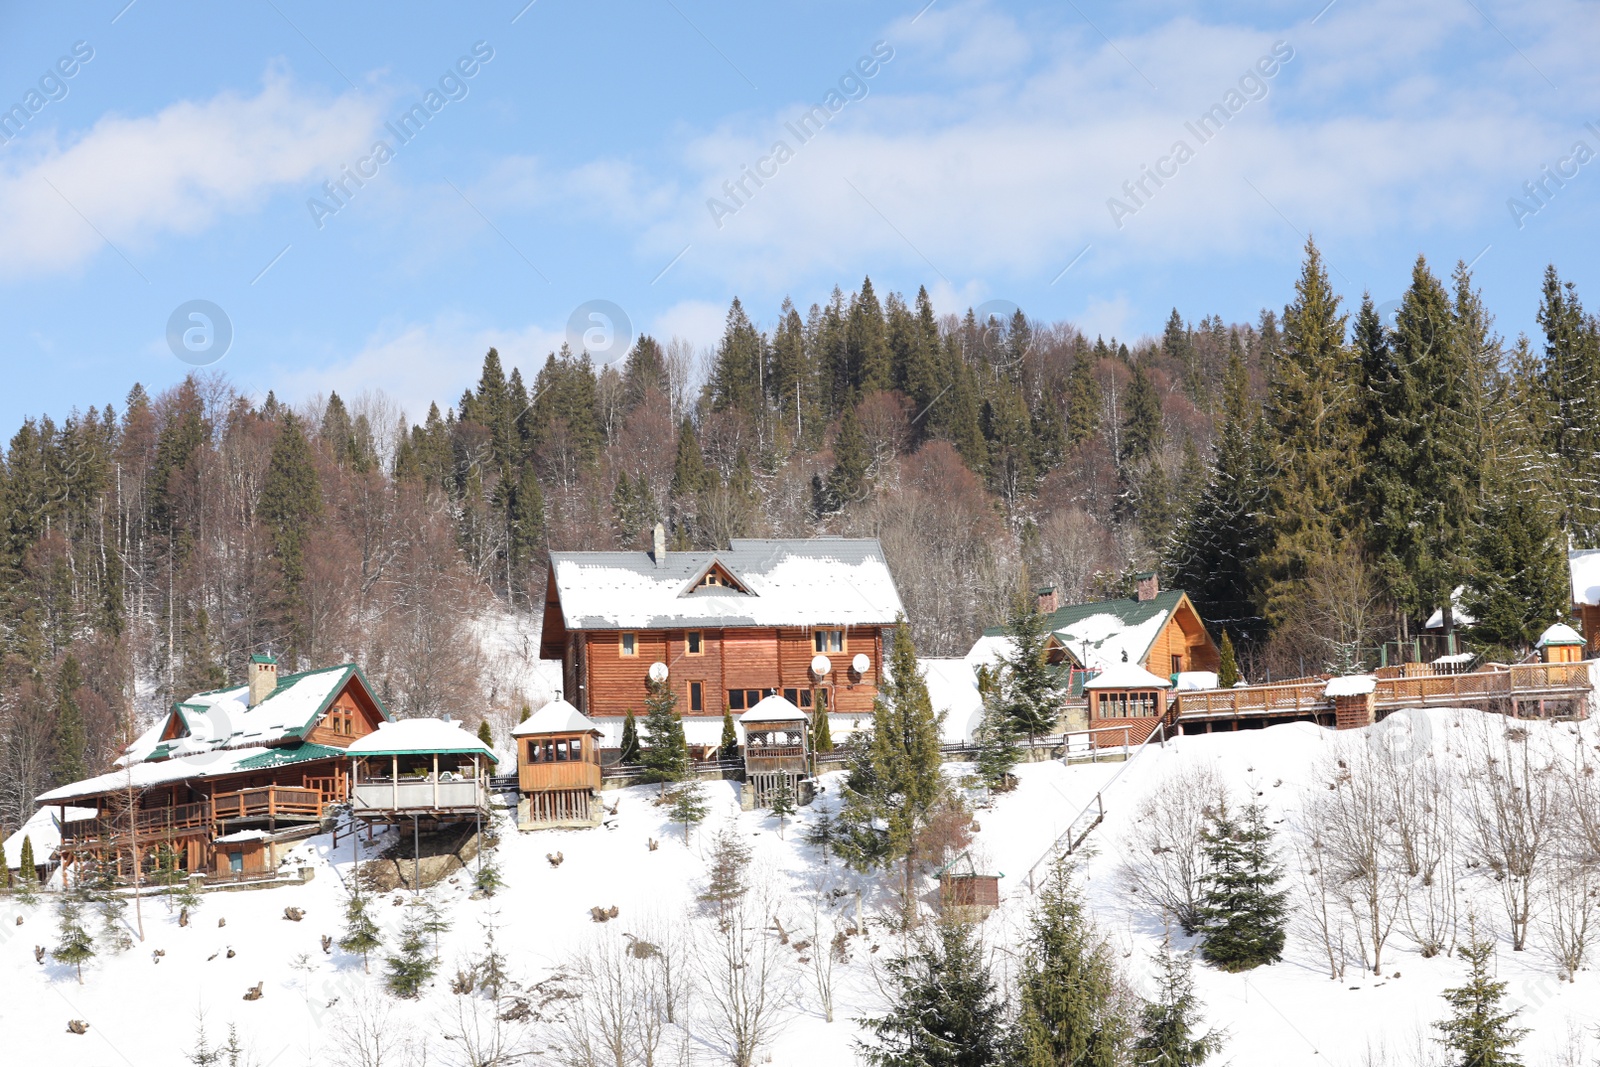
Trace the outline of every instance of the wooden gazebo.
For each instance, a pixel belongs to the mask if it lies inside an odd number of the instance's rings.
[[[744,732],[744,759],[747,784],[752,786],[757,804],[769,804],[785,779],[797,803],[806,803],[810,796],[802,794],[803,783],[808,783],[810,778],[808,737],[809,718],[799,707],[781,695],[773,694],[762,699],[740,716],[739,723]]]
[[[602,733],[596,724],[570,703],[558,697],[512,730],[517,746],[519,790],[522,795],[518,808],[518,828],[526,830],[562,827],[590,827],[599,825],[602,809],[597,797],[602,779],[597,742]]]
[[[377,731],[353,741],[346,751],[352,762],[352,814],[368,822],[396,822],[403,818],[418,817],[436,822],[452,822],[473,818],[489,809],[488,773],[499,757],[457,720],[413,719],[383,723]]]
[[[1134,744],[1142,742],[1155,731],[1167,713],[1167,691],[1173,685],[1170,680],[1156,675],[1136,663],[1122,662],[1108,667],[1085,683],[1084,692],[1088,702],[1089,725],[1098,746]],[[1123,727],[1120,736],[1104,731]]]

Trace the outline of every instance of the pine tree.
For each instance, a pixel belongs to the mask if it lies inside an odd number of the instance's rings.
[[[619,762],[624,765],[633,765],[640,761],[640,746],[635,715],[630,709],[625,715],[623,725],[620,745]]]
[[[1120,461],[1127,466],[1148,459],[1159,447],[1163,437],[1161,400],[1143,365],[1143,362],[1134,363],[1132,378],[1125,393],[1122,417]]]
[[[819,709],[813,712],[811,725],[812,731],[812,752],[816,754],[833,751],[835,746],[831,736],[831,730],[829,716],[825,711]]]
[[[720,912],[725,911],[741,901],[749,888],[748,874],[751,857],[750,847],[740,836],[736,824],[731,821],[721,828],[714,838],[706,888],[699,895],[698,899]]]
[[[1218,687],[1223,688],[1232,688],[1237,685],[1240,679],[1235,649],[1228,631],[1223,629],[1219,652]]]
[[[645,781],[661,783],[663,796],[666,783],[682,780],[689,772],[690,759],[681,720],[676,711],[676,697],[667,681],[650,681],[646,704],[646,716],[643,731],[644,750],[639,762],[645,767]]]
[[[1502,659],[1531,649],[1545,628],[1565,617],[1572,592],[1562,541],[1553,517],[1546,510],[1546,499],[1528,486],[1512,483],[1498,487],[1489,501],[1475,536],[1472,575],[1462,606],[1475,620],[1470,631],[1473,641]]]
[[[894,1000],[885,1016],[860,1020],[871,1040],[856,1043],[865,1060],[876,1067],[998,1067],[1006,1063],[1004,1007],[988,969],[973,926],[957,923],[941,923],[933,935],[922,938],[912,951],[888,963],[888,985]]]
[[[1552,410],[1551,450],[1560,462],[1564,510],[1562,526],[1576,544],[1590,545],[1600,541],[1600,401],[1595,400],[1600,386],[1600,326],[1586,313],[1573,283],[1562,282],[1552,264],[1545,271],[1538,320],[1544,332],[1544,381]]]
[[[690,828],[703,821],[709,810],[704,798],[702,788],[698,782],[691,782],[680,785],[667,795],[670,800],[668,808],[671,821],[682,824],[684,829],[684,839],[687,846]]]
[[[766,359],[766,339],[750,321],[736,296],[728,312],[723,336],[717,348],[709,380],[706,385],[706,393],[713,411],[735,410],[753,417],[762,409],[762,382]]]
[[[322,492],[311,448],[296,416],[285,415],[270,456],[258,506],[258,513],[271,535],[275,559],[291,589],[297,589],[305,574],[304,549],[314,521],[322,512]]]
[[[999,707],[994,699],[986,694],[983,716],[975,732],[978,749],[974,763],[979,778],[991,791],[1006,791],[1013,783],[1013,770],[1022,756],[1017,740],[1017,722]]]
[[[55,762],[54,769],[57,781],[63,783],[79,781],[87,777],[86,747],[87,743],[82,716],[78,701],[78,692],[83,686],[81,668],[75,656],[67,654],[59,671],[56,684],[56,717],[54,733]]]
[[[79,889],[63,892],[57,904],[58,931],[59,943],[51,953],[53,959],[74,967],[79,984],[83,984],[82,965],[95,956],[93,939],[83,924],[82,912],[87,899],[86,893]]]
[[[528,597],[528,587],[543,559],[548,537],[544,500],[535,464],[530,461],[523,464],[509,502],[507,514],[507,542],[514,583],[519,583],[512,591],[513,601],[518,588]]]
[[[1475,917],[1469,919],[1469,938],[1456,948],[1459,956],[1469,964],[1468,984],[1445,990],[1443,994],[1451,1009],[1451,1017],[1434,1025],[1443,1035],[1437,1041],[1456,1055],[1459,1063],[1471,1067],[1520,1067],[1522,1062],[1513,1050],[1529,1030],[1511,1026],[1521,1009],[1504,1010],[1502,1004],[1508,984],[1491,980],[1490,966],[1495,950],[1493,938],[1480,936]]]
[[[780,839],[783,838],[787,820],[797,812],[797,801],[789,774],[780,774],[778,786],[770,801],[770,809],[778,821]]]
[[[680,533],[686,535],[693,530],[698,511],[700,497],[711,485],[711,476],[707,469],[693,424],[686,416],[679,427],[673,476],[669,488],[669,498],[673,521]]]
[[[1273,855],[1273,835],[1262,806],[1252,801],[1238,817],[1223,803],[1201,834],[1207,869],[1199,910],[1199,924],[1205,935],[1202,956],[1224,971],[1241,971],[1280,960],[1285,940],[1287,894],[1277,888],[1283,874]]]
[[[345,912],[345,930],[338,943],[340,948],[347,952],[361,955],[364,971],[370,973],[369,954],[381,945],[380,929],[370,913],[369,900],[357,889],[353,889],[347,898]],[[359,879],[359,871],[351,876]]]
[[[1114,1002],[1118,980],[1113,954],[1104,939],[1093,929],[1065,859],[1052,866],[1032,914],[1019,983],[1019,1014],[1012,1036],[1012,1062],[1022,1067],[1121,1067],[1132,1037],[1129,1022],[1122,1018]]]
[[[1068,414],[1064,432],[1068,447],[1075,447],[1091,438],[1098,432],[1101,413],[1101,398],[1099,382],[1095,374],[1097,359],[1087,344],[1080,338],[1074,347],[1074,355],[1067,382]]]
[[[865,440],[861,432],[854,406],[845,409],[833,447],[834,465],[827,478],[824,502],[827,513],[835,513],[862,496],[865,488],[869,462]]]
[[[1019,734],[1026,734],[1031,740],[1054,731],[1058,724],[1067,695],[1058,670],[1047,659],[1050,634],[1048,618],[1037,610],[1036,602],[1020,593],[1013,601],[1006,632],[1010,643],[1000,658],[999,709]]]
[[[1193,988],[1190,954],[1174,952],[1168,937],[1164,942],[1158,959],[1157,998],[1147,1003],[1141,1011],[1140,1034],[1134,1045],[1133,1063],[1154,1067],[1200,1067],[1221,1049],[1226,1035],[1214,1030],[1196,1035],[1203,1008]]]
[[[719,757],[725,761],[737,760],[739,747],[737,733],[734,721],[730,711],[725,710],[723,718],[722,729],[719,746]]]
[[[408,908],[395,952],[387,957],[387,987],[396,996],[407,999],[418,999],[423,989],[436,973],[437,963],[429,951],[429,941],[425,927],[427,918],[425,908],[417,903]]]
[[[493,736],[492,729],[488,720],[484,719],[480,723],[477,733],[478,740],[483,743],[486,747],[493,748]]]

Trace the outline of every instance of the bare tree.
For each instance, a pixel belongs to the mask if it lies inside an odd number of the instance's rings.
[[[1496,878],[1515,950],[1524,950],[1543,863],[1553,846],[1553,818],[1557,793],[1554,774],[1548,766],[1534,761],[1526,728],[1491,723],[1485,720],[1483,735],[1469,757],[1477,766],[1468,777],[1475,851]],[[1490,734],[1497,730],[1502,731],[1498,744]]]
[[[1430,751],[1414,762],[1398,758],[1384,750],[1371,762],[1384,781],[1394,817],[1396,855],[1407,884],[1400,898],[1405,929],[1425,959],[1453,949],[1458,924],[1457,887],[1457,810],[1453,800],[1455,779],[1449,765],[1436,760]]]
[[[1226,797],[1221,780],[1209,767],[1199,766],[1180,771],[1163,782],[1140,802],[1132,828],[1121,843],[1124,859],[1119,874],[1125,885],[1176,920],[1190,934],[1197,928],[1202,881],[1206,870],[1201,834],[1209,816]]]
[[[699,979],[705,1005],[704,1035],[720,1046],[734,1067],[752,1067],[760,1049],[771,1042],[783,1023],[790,979],[785,958],[771,925],[773,899],[766,890],[772,878],[758,877],[755,887],[733,904],[722,907],[697,933]]]
[[[1304,901],[1294,914],[1294,922],[1306,939],[1320,945],[1326,957],[1331,979],[1341,979],[1345,972],[1348,919],[1337,891],[1330,858],[1320,837],[1307,828],[1296,850],[1300,877],[1300,885]]]
[[[1323,862],[1330,865],[1335,888],[1346,904],[1359,934],[1357,941],[1365,965],[1376,974],[1381,970],[1382,950],[1396,922],[1406,882],[1405,873],[1399,861],[1392,793],[1384,788],[1382,764],[1390,758],[1365,746],[1347,746],[1348,756],[1325,764],[1319,769],[1328,789],[1312,791],[1306,815],[1320,830]]]
[[[339,1055],[339,1062],[350,1067],[407,1067],[412,1061],[412,1033],[403,1013],[396,1013],[393,999],[368,992],[357,993],[350,1007],[336,1015],[334,1046]]]
[[[1600,882],[1593,865],[1562,861],[1556,864],[1550,878],[1544,880],[1541,893],[1540,924],[1545,933],[1548,951],[1558,968],[1560,977],[1574,983],[1577,970],[1582,966],[1596,930],[1597,906],[1600,902]]]
[[[807,950],[819,1006],[827,1023],[834,1022],[834,969],[836,964],[848,962],[848,939],[835,917],[827,908],[829,898],[826,875],[819,875],[813,882],[810,900],[810,923],[807,931],[810,944]]]

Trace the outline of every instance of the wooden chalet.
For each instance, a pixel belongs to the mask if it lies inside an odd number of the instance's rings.
[[[602,731],[576,707],[558,696],[512,730],[517,747],[519,799],[518,826],[525,830],[564,827],[587,827],[599,825],[602,811],[598,796],[602,780],[598,744]]]
[[[624,714],[643,711],[651,668],[664,675],[676,697],[690,747],[715,746],[724,710],[738,716],[775,691],[806,714],[831,714],[847,733],[850,720],[869,717],[875,700],[888,632],[903,609],[877,539],[734,539],[724,552],[669,552],[659,525],[651,552],[561,552],[551,553],[540,656],[560,661],[564,691],[603,734],[602,747],[617,748]]]
[[[355,663],[279,677],[273,656],[253,656],[247,684],[195,695],[175,704],[164,719],[125,749],[113,771],[43,793],[37,802],[62,811],[60,854],[64,867],[83,862],[112,865],[119,877],[131,877],[133,863],[152,871],[161,855],[171,855],[178,869],[193,874],[242,875],[271,863],[275,844],[288,835],[315,832],[328,805],[349,798],[350,776],[346,748],[391,718]],[[67,806],[94,809],[93,818],[67,820]]]
[[[351,742],[346,751],[351,763],[351,814],[367,823],[393,823],[408,818],[425,820],[431,825],[472,820],[487,813],[490,799],[489,774],[499,757],[457,720],[412,719],[380,723],[378,729]]]
[[[781,695],[773,694],[762,699],[740,716],[738,723],[744,733],[744,759],[746,780],[757,804],[768,805],[786,784],[796,804],[810,802],[810,754],[808,744],[809,718],[801,709]]]
[[[1600,549],[1580,549],[1569,551],[1568,558],[1571,581],[1573,614],[1578,620],[1581,633],[1585,640],[1584,658],[1600,657]]]

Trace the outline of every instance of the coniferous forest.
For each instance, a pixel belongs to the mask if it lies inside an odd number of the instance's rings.
[[[42,789],[103,769],[124,742],[175,696],[236,681],[247,654],[272,649],[290,669],[356,659],[396,714],[431,714],[521,699],[486,687],[475,635],[486,613],[538,611],[549,549],[642,548],[659,520],[675,547],[714,548],[737,536],[840,534],[881,537],[922,653],[961,656],[984,626],[1005,621],[1020,590],[1054,585],[1064,603],[1126,593],[1134,573],[1157,567],[1237,649],[1239,671],[1250,680],[1358,667],[1413,640],[1436,608],[1464,646],[1497,657],[1520,656],[1568,607],[1565,549],[1600,544],[1600,325],[1553,266],[1544,276],[1536,337],[1501,338],[1465,266],[1444,273],[1419,257],[1398,310],[1385,321],[1370,298],[1352,307],[1337,297],[1312,244],[1285,306],[1243,324],[1173,311],[1160,338],[1089,338],[1068,324],[936,315],[928,295],[836,290],[804,311],[786,300],[767,324],[734,299],[714,351],[642,336],[619,364],[595,367],[584,353],[552,353],[529,381],[491,349],[472,388],[423,412],[403,412],[380,392],[310,398],[244,397],[221,374],[198,374],[156,396],[140,387],[82,410],[29,419],[11,435],[0,472],[0,827],[15,828]]]

